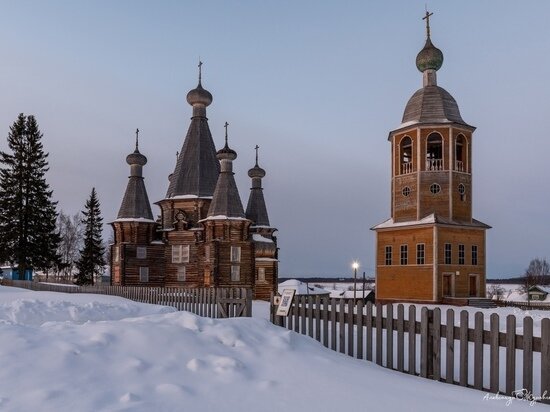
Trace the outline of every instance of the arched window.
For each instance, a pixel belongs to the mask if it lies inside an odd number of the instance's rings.
[[[466,140],[463,135],[459,135],[456,140],[455,147],[455,170],[462,172],[467,171],[466,164],[466,157],[467,149]]]
[[[413,173],[412,148],[412,141],[409,136],[405,136],[400,143],[400,152],[401,174]]]
[[[428,137],[427,143],[426,166],[426,171],[432,171],[443,170],[443,144],[441,135],[437,133],[431,133]]]

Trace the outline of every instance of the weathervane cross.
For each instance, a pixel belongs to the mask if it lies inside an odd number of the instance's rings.
[[[430,38],[430,31],[429,18],[433,15],[433,11],[432,13],[428,12],[427,7],[426,8],[426,13],[424,17],[421,19],[426,20],[426,26],[427,38]]]
[[[257,145],[255,146],[256,156],[256,166],[258,166],[258,152],[259,146]]]
[[[202,72],[202,67],[203,63],[200,59],[199,57],[199,62],[198,66],[199,70],[199,83],[201,82]]]
[[[136,132],[136,150],[138,150],[139,136],[139,128],[137,128],[135,134]]]

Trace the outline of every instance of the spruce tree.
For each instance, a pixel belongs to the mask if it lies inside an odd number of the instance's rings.
[[[20,278],[24,278],[27,269],[47,270],[57,263],[58,257],[56,250],[59,242],[59,236],[56,230],[56,204],[51,199],[53,193],[46,181],[45,174],[49,170],[47,158],[49,154],[44,152],[41,140],[43,136],[38,127],[36,120],[33,115],[25,116],[22,112],[11,127],[8,137],[8,146],[12,153],[0,152],[0,262],[8,262],[17,267]]]
[[[94,187],[90,196],[85,205],[85,209],[82,213],[84,217],[82,221],[84,225],[84,245],[80,252],[80,258],[77,264],[77,268],[78,272],[77,276],[76,283],[80,285],[87,284],[93,284],[95,275],[101,275],[105,264],[104,255],[104,248],[102,238],[102,220],[100,209],[100,204]]]

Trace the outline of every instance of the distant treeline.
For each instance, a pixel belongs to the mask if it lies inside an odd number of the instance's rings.
[[[316,277],[287,277],[285,278],[279,278],[279,283],[292,279],[295,279],[307,283],[354,283],[354,277]],[[376,280],[372,277],[366,277],[366,282],[373,282]],[[357,281],[362,283],[362,277],[358,273]]]

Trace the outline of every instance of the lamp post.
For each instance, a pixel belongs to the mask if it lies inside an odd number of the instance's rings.
[[[355,260],[352,264],[352,268],[354,269],[354,297],[353,295],[354,301],[354,305],[356,300],[356,295],[357,277],[357,270],[359,266],[359,263],[356,261]]]

